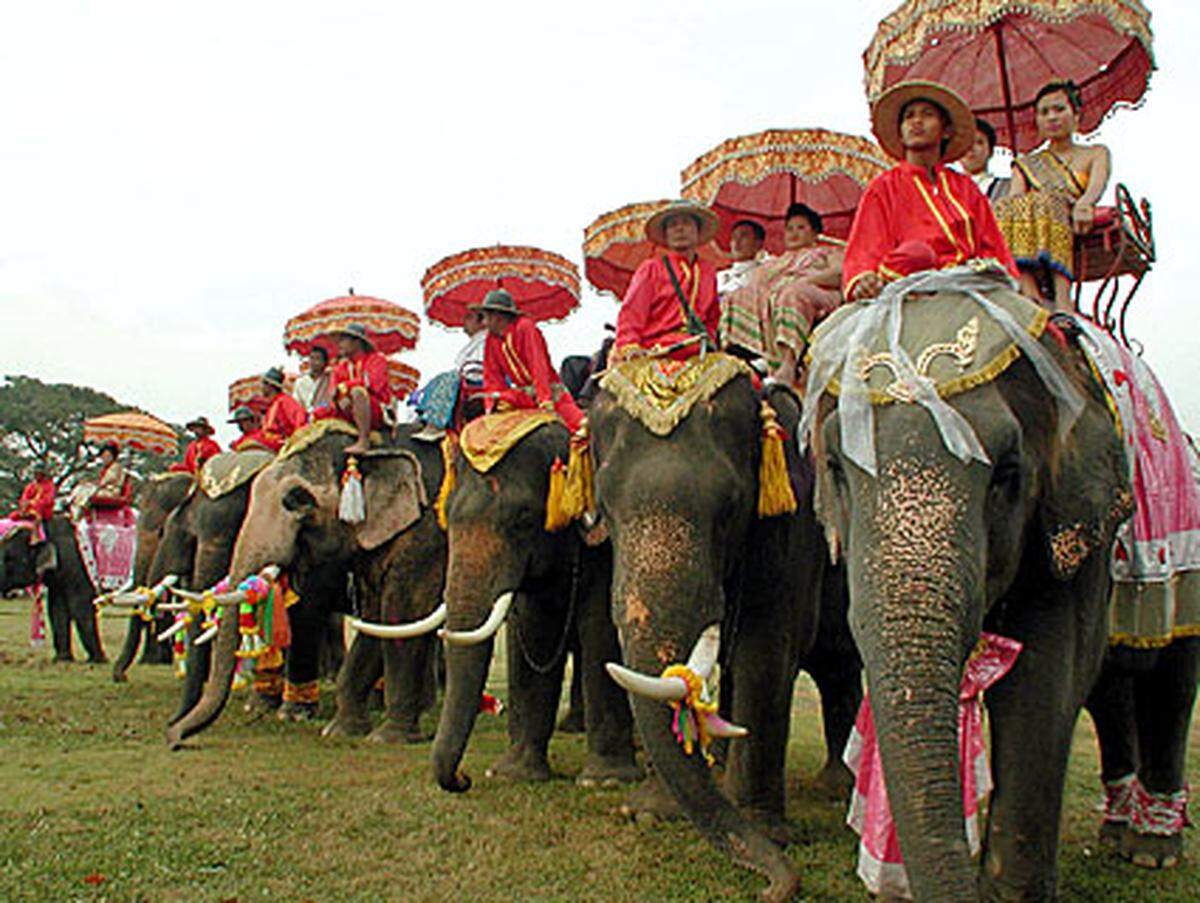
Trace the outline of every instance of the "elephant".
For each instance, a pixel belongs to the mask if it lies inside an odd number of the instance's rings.
[[[766,424],[772,413],[789,435],[801,414],[796,396],[781,387],[762,393],[747,366],[724,354],[693,359],[677,382],[659,383],[670,421],[638,385],[655,361],[631,361],[608,372],[588,413],[598,513],[611,538],[614,558],[611,600],[625,666],[609,665],[610,673],[631,691],[635,720],[654,771],[683,811],[713,845],[769,878],[766,899],[787,899],[800,885],[794,866],[773,841],[790,836],[784,820],[786,747],[793,684],[802,660],[812,652],[818,633],[827,552],[811,506],[811,473],[792,442],[785,442],[786,475],[796,494],[796,512],[757,517]],[[703,756],[690,754],[673,733],[671,711],[663,701],[679,701],[685,682],[652,676],[688,656],[688,668],[702,678],[711,665],[713,630],[720,631],[722,713],[750,732],[746,738],[729,740],[723,796]]]
[[[366,614],[378,609],[405,619],[426,615],[437,606],[445,543],[428,500],[435,496],[441,473],[441,457],[436,445],[411,440],[415,428],[405,428],[394,444],[359,457],[367,517],[354,525],[339,518],[340,487],[347,463],[344,451],[353,438],[339,421],[320,421],[295,437],[278,458],[255,477],[249,505],[226,569],[233,583],[273,565],[295,575],[303,599],[322,595],[305,586],[305,575],[352,573]],[[352,644],[337,679],[337,714],[327,732],[356,735],[370,731],[365,704],[382,666],[385,682],[386,717],[373,736],[379,740],[420,740],[418,716],[432,704],[433,654],[431,638],[385,643],[361,634]],[[236,617],[223,617],[216,637],[209,679],[195,708],[168,726],[167,743],[174,748],[215,720],[228,699],[238,639]],[[293,623],[293,644],[299,634]]]
[[[39,583],[43,584],[47,593],[47,606],[56,662],[73,662],[71,634],[72,624],[85,650],[90,664],[107,662],[101,645],[93,600],[97,592],[88,574],[77,546],[75,529],[68,517],[57,515],[44,524],[45,539],[34,541],[28,526],[13,529],[0,539],[0,594]]]
[[[606,602],[612,554],[606,542],[590,546],[577,529],[547,530],[546,521],[548,488],[552,466],[569,458],[567,430],[557,420],[547,420],[518,438],[491,467],[481,469],[458,450],[453,458],[454,485],[445,502],[449,550],[445,594],[446,693],[434,742],[432,762],[435,781],[448,792],[465,792],[472,784],[460,765],[474,725],[492,658],[495,631],[506,621],[510,748],[487,774],[521,780],[549,779],[548,744],[554,730],[567,650],[577,641],[587,746],[585,766],[576,780],[582,785],[634,781],[642,775],[634,757],[631,714],[625,696],[604,674],[604,663],[619,653]],[[463,433],[463,443],[483,421],[473,421]]]
[[[955,291],[905,300],[903,342],[923,381],[942,399],[937,420],[901,379],[886,328],[867,340],[857,371],[873,393],[874,475],[863,459],[861,415],[842,431],[842,399],[809,387],[809,404],[817,404],[811,438],[817,469],[819,512],[833,547],[844,555],[850,592],[849,624],[865,664],[869,696],[893,816],[911,893],[919,900],[1051,899],[1055,896],[1057,848],[1064,779],[1076,715],[1099,676],[1107,642],[1108,558],[1115,527],[1131,513],[1132,500],[1123,453],[1104,395],[1080,349],[1059,329],[1039,329],[1046,315],[1009,291],[989,291],[989,306],[1003,305],[1012,330]],[[959,694],[965,666],[985,631],[1023,644],[1011,671],[987,692],[994,785],[978,868],[971,862],[959,773]],[[842,317],[869,316],[866,304],[841,309],[817,332],[812,351],[816,374],[829,354],[838,367],[848,347],[834,337]],[[941,430],[961,421],[973,433],[981,452],[966,462],[948,449]],[[951,342],[907,347],[943,335],[949,326]]]
[[[137,543],[133,572],[133,585],[138,586],[149,586],[148,576],[168,514],[186,500],[194,484],[194,479],[191,474],[170,472],[153,476],[139,485],[135,503],[138,510]],[[142,644],[143,636],[147,638],[142,657],[142,664],[169,664],[171,660],[171,647],[169,643],[157,641],[157,635],[170,625],[166,618],[149,623],[138,617],[131,617],[123,645],[113,665],[113,682],[125,682],[129,668]]]

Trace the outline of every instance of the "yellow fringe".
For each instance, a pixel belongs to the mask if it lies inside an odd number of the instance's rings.
[[[550,470],[544,527],[547,532],[556,532],[568,526],[572,519],[564,504],[564,487],[566,480],[566,470],[560,458],[556,457]]]
[[[452,431],[448,431],[441,442],[441,449],[443,461],[444,471],[435,506],[439,526],[444,530],[448,530],[448,524],[446,510],[447,501],[456,484],[455,457],[455,452],[457,444],[457,435]]]
[[[760,413],[762,424],[762,446],[759,477],[759,491],[757,511],[759,517],[769,517],[794,513],[798,508],[787,467],[783,444],[785,434],[776,417],[774,409],[765,400],[761,402]]]
[[[586,418],[570,439],[570,447],[563,498],[564,507],[571,520],[577,519],[595,509],[594,471],[590,451],[590,440]]]

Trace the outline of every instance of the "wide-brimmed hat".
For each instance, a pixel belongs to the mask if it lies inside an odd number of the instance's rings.
[[[351,323],[338,331],[335,335],[342,336],[346,336],[357,339],[373,350],[375,349],[375,344],[371,338],[366,327],[358,323]]]
[[[242,420],[255,420],[258,416],[251,408],[245,405],[241,405],[234,410],[228,423],[235,424]]]
[[[658,245],[666,246],[665,229],[666,221],[673,216],[685,215],[693,217],[699,226],[699,238],[697,244],[702,245],[710,241],[716,236],[720,224],[715,213],[708,207],[691,200],[681,199],[665,205],[647,220],[644,229],[645,234],[648,239]]]
[[[204,433],[210,435],[215,431],[205,416],[199,416],[189,422],[185,426],[186,429]]]
[[[504,289],[492,289],[485,297],[482,303],[476,305],[472,305],[472,309],[480,311],[492,311],[516,316],[520,316],[522,312],[517,305],[511,293]]]
[[[262,381],[283,391],[285,388],[285,376],[282,369],[278,367],[272,367],[265,372],[262,376]]]
[[[903,160],[905,155],[900,129],[900,116],[905,107],[913,101],[924,100],[941,107],[949,116],[953,132],[942,155],[942,163],[954,162],[969,151],[974,141],[975,119],[966,103],[956,92],[938,83],[921,80],[902,81],[884,92],[875,102],[871,110],[873,132],[880,144],[891,156]]]

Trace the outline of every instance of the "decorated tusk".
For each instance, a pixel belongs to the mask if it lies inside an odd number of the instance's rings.
[[[188,626],[188,620],[179,620],[158,635],[156,639],[160,642],[164,642],[170,639],[183,630]]]
[[[173,612],[186,611],[191,608],[191,604],[185,600],[181,602],[165,603],[160,603],[155,606],[155,610],[159,612]]]
[[[467,631],[454,631],[443,629],[437,634],[448,644],[462,646],[473,645],[486,641],[493,637],[503,622],[513,601],[514,594],[511,590],[498,596],[488,617],[480,627]]]
[[[741,738],[750,734],[747,728],[727,721],[715,714],[711,713],[706,716],[707,720],[707,729],[710,735],[717,738]]]
[[[720,646],[720,625],[715,623],[705,628],[696,642],[687,663],[687,667],[703,680],[707,680],[710,676],[719,656]]]
[[[195,645],[203,645],[215,638],[219,630],[219,624],[215,624],[196,638]]]
[[[182,589],[172,586],[169,591],[177,597],[197,603],[203,601],[204,595],[203,593],[196,592]]]
[[[398,624],[385,624],[368,622],[355,618],[349,619],[350,625],[356,630],[369,636],[386,639],[408,639],[424,635],[441,626],[447,619],[447,607],[444,602],[429,615],[417,621]]]
[[[278,579],[281,569],[278,565],[271,564],[264,568],[259,572],[259,576],[263,579],[269,582],[273,582]]]
[[[687,695],[687,685],[683,679],[676,677],[665,678],[648,676],[614,662],[607,662],[605,668],[616,683],[627,691],[643,697],[666,702],[681,700]]]
[[[239,604],[247,598],[247,592],[243,590],[236,591],[214,595],[214,599],[217,604],[221,606],[230,606]]]

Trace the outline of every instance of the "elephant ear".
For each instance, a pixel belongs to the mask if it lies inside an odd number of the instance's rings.
[[[36,546],[35,557],[35,571],[41,577],[58,567],[58,554],[54,543],[49,541],[43,541]]]
[[[1071,580],[1092,553],[1110,554],[1115,527],[1132,515],[1134,506],[1126,457],[1112,416],[1093,383],[1084,408],[1066,440],[1051,458],[1040,508],[1040,514],[1050,567],[1056,579]]]
[[[421,518],[423,509],[429,505],[423,483],[420,463],[411,452],[402,451],[364,457],[362,463],[366,519],[355,528],[359,546],[366,551],[373,550],[413,525]]]

